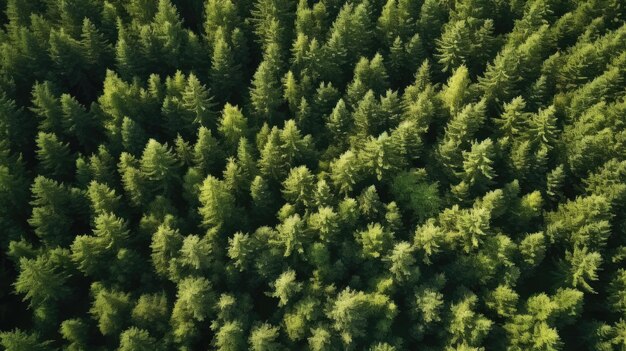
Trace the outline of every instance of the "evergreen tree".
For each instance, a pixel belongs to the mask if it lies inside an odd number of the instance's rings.
[[[275,123],[280,121],[278,109],[282,103],[282,96],[280,80],[281,76],[281,59],[278,52],[279,48],[276,44],[270,44],[266,51],[263,60],[257,69],[254,75],[250,92],[250,97],[253,110],[259,122],[266,122]]]
[[[72,135],[78,142],[82,146],[87,150],[95,150],[94,136],[98,137],[99,136],[102,125],[99,125],[94,115],[91,113],[74,98],[67,94],[63,94],[60,98],[61,107],[63,114],[62,124],[67,132],[65,133]]]
[[[55,134],[40,132],[37,137],[36,141],[37,147],[37,158],[41,167],[41,173],[48,177],[60,180],[66,179],[73,171],[73,166],[74,162],[71,157],[68,144],[60,142]]]
[[[215,227],[219,228],[223,226],[228,226],[235,217],[234,216],[235,205],[233,196],[226,187],[223,182],[209,175],[204,181],[200,189],[200,201],[202,205],[199,210],[200,213],[203,219],[203,225],[210,228]]]
[[[39,123],[40,130],[47,132],[52,132],[61,135],[62,127],[62,110],[58,99],[53,92],[51,83],[47,81],[41,84],[37,84],[33,87],[32,96],[33,107],[31,109],[41,120]]]
[[[212,84],[211,89],[216,95],[217,100],[223,103],[238,97],[237,88],[242,84],[241,77],[241,66],[235,62],[235,53],[231,46],[227,41],[223,30],[218,30],[215,35],[215,42],[213,45],[213,53],[211,59],[211,66],[210,75]]]
[[[211,130],[205,127],[200,127],[198,130],[198,134],[197,141],[194,147],[193,154],[195,164],[204,172],[209,173],[215,170],[219,164],[217,163],[220,159],[221,153],[218,147],[218,142],[212,134]]]
[[[211,127],[215,125],[215,118],[216,114],[215,109],[216,105],[209,91],[199,80],[194,74],[189,74],[186,85],[182,93],[182,104],[185,110],[189,111],[193,116],[193,124],[198,124],[205,127]]]
[[[221,118],[219,122],[218,130],[231,150],[233,150],[238,147],[240,139],[246,135],[248,127],[247,124],[247,120],[240,110],[237,106],[233,106],[227,103],[224,107]]]
[[[91,350],[385,350],[622,350],[626,344],[626,240],[626,137],[624,87],[626,80],[626,14],[619,0],[422,0],[299,1],[281,0],[0,0],[0,109],[0,299],[0,348],[12,351]]]
[[[168,192],[174,186],[174,182],[178,181],[177,168],[179,163],[175,156],[167,145],[160,144],[155,139],[150,139],[146,145],[140,161],[140,170],[152,189],[156,192]]]
[[[97,282],[91,285],[91,292],[93,296],[93,302],[90,311],[98,323],[98,328],[102,335],[115,335],[122,331],[127,322],[131,307],[131,302],[129,294],[114,290],[107,289]]]
[[[64,245],[71,241],[72,228],[76,223],[80,223],[80,217],[77,218],[76,214],[84,213],[84,209],[83,205],[87,205],[84,200],[83,195],[76,189],[69,189],[65,186],[55,181],[39,175],[35,180],[31,188],[34,200],[30,203],[33,205],[32,214],[28,222],[34,229],[35,233],[43,242],[52,247],[59,245]]]
[[[42,342],[37,334],[30,334],[25,332],[18,329],[14,330],[0,333],[0,342],[3,347],[7,350],[24,351],[28,350],[39,351],[45,351],[50,350],[49,342]]]
[[[251,350],[256,351],[260,351],[281,350],[280,344],[276,340],[279,335],[279,327],[274,327],[266,323],[264,323],[252,329],[251,333],[249,337],[249,346]]]
[[[118,350],[123,351],[137,350],[139,351],[156,350],[159,348],[157,342],[147,331],[143,330],[133,327],[131,327],[120,334],[120,346]]]

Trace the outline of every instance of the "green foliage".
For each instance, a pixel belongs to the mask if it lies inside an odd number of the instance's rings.
[[[49,342],[41,342],[37,334],[29,334],[23,331],[16,329],[17,330],[4,332],[0,334],[0,343],[6,350],[17,351],[25,351],[29,350],[36,351],[43,351],[50,350],[50,347],[48,346]]]
[[[157,341],[153,338],[150,335],[147,331],[133,327],[125,331],[120,334],[120,346],[117,350],[124,351],[128,351],[135,350],[139,351],[158,350]]]
[[[403,210],[407,211],[410,217],[420,220],[424,220],[438,213],[441,203],[439,195],[438,187],[436,183],[431,184],[427,183],[423,172],[415,171],[411,172],[404,172],[399,174],[395,177],[391,186],[391,191],[394,197]]]
[[[233,149],[237,148],[240,139],[246,135],[248,126],[247,125],[247,120],[240,110],[238,108],[227,103],[224,107],[218,128],[219,131],[228,145]]]
[[[36,141],[37,147],[37,158],[41,167],[41,173],[42,175],[61,180],[69,176],[72,171],[73,161],[70,155],[70,151],[68,145],[59,141],[56,135],[48,133],[40,132],[37,137]]]
[[[223,181],[221,181],[209,175],[200,186],[200,195],[199,199],[202,205],[199,210],[199,212],[203,219],[203,225],[210,228],[215,227],[219,228],[219,227],[230,224],[230,221],[235,218],[233,213],[235,209],[235,200],[233,196],[226,187]]]
[[[67,278],[56,269],[54,260],[52,258],[43,256],[37,256],[36,258],[30,259],[23,257],[19,261],[20,273],[15,283],[15,291],[20,294],[24,294],[24,300],[29,302],[30,307],[36,307],[55,302],[64,298],[69,292],[69,288],[63,285]]]
[[[362,338],[367,336],[371,333],[369,337],[374,339],[383,338],[389,333],[391,327],[390,323],[397,313],[397,306],[386,296],[381,294],[375,293],[368,294],[360,291],[353,291],[348,288],[339,293],[336,298],[329,316],[333,322],[333,328],[338,332],[342,340],[346,344],[350,344],[356,339]]]
[[[98,328],[103,335],[110,335],[121,332],[128,320],[131,308],[131,302],[129,294],[114,290],[107,289],[98,283],[94,283],[91,288],[93,299],[92,307],[89,311],[94,317],[98,324]]]
[[[144,149],[140,162],[140,170],[152,189],[156,192],[163,192],[167,193],[178,177],[177,172],[178,161],[168,146],[158,143],[155,139],[150,139]]]
[[[521,0],[296,0],[0,0],[0,220],[0,349],[11,351],[160,350],[282,351],[529,350],[625,350],[626,336],[626,151],[626,30],[623,0]]]
[[[280,345],[277,341],[279,334],[279,327],[274,327],[266,323],[264,323],[252,329],[249,339],[249,346],[251,350],[256,351],[277,351],[281,349]]]

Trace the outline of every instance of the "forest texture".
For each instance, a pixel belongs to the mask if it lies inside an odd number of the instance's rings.
[[[337,351],[487,351],[626,350],[626,3],[617,0],[0,0],[0,190],[0,349],[10,351],[164,351],[168,350]]]

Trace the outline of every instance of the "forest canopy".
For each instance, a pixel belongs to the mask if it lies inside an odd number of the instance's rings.
[[[0,0],[0,237],[0,349],[10,351],[164,351],[169,350],[336,351],[505,351],[626,350],[626,5],[621,0]]]

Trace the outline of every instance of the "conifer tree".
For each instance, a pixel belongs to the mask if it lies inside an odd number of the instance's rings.
[[[189,345],[198,334],[199,330],[196,329],[196,323],[203,321],[211,315],[211,306],[210,302],[214,298],[211,285],[206,278],[188,277],[178,283],[177,299],[173,308],[171,320],[174,328],[173,333],[177,342],[183,345]]]
[[[98,330],[104,335],[113,335],[118,333],[123,329],[127,322],[131,307],[131,303],[129,294],[118,291],[106,289],[102,284],[96,283],[91,285],[91,290],[93,297],[93,301],[90,312],[98,322]]]
[[[278,52],[279,48],[277,44],[272,43],[267,48],[262,62],[258,67],[254,75],[250,92],[250,97],[253,110],[259,122],[269,122],[274,124],[280,120],[278,109],[282,103],[282,96],[280,80],[281,76],[281,59]]]
[[[304,165],[296,168],[292,168],[288,176],[283,183],[283,194],[285,199],[295,204],[302,205],[307,207],[313,204],[312,191],[314,187],[312,174]]]
[[[227,103],[224,107],[219,123],[218,130],[231,150],[235,150],[238,146],[241,138],[245,137],[248,129],[246,116],[245,117],[237,106],[233,106]]]
[[[177,169],[179,163],[172,151],[167,145],[160,144],[155,139],[150,139],[146,145],[140,161],[140,169],[144,177],[149,183],[151,188],[156,192],[163,192],[167,193],[174,185],[174,183],[178,180]]]
[[[218,142],[212,134],[211,130],[205,127],[200,127],[198,130],[198,134],[197,141],[194,147],[193,152],[194,162],[203,172],[208,173],[212,172],[219,164],[217,163],[220,159],[221,152],[218,147]]]
[[[624,89],[626,78],[626,33],[624,5],[618,0],[359,0],[239,0],[0,0],[0,112],[0,302],[0,349],[12,351],[93,350],[354,350],[622,350],[626,344],[626,274],[623,268],[626,257],[626,135]]]
[[[209,175],[204,181],[200,189],[200,201],[202,205],[199,210],[200,213],[203,219],[203,225],[209,228],[216,227],[218,228],[229,225],[234,217],[235,204],[233,195],[228,190],[223,182]]]
[[[37,148],[36,154],[41,168],[40,172],[44,175],[57,180],[65,180],[73,171],[72,169],[74,162],[71,157],[68,144],[59,141],[56,135],[49,133],[40,132],[38,135],[36,140]]]
[[[472,145],[471,151],[463,153],[463,159],[464,157],[463,166],[465,172],[464,177],[468,184],[482,189],[486,188],[493,180],[495,173],[492,166],[494,154],[493,143],[490,139],[486,139],[486,140]]]
[[[63,94],[60,98],[61,107],[63,114],[62,124],[66,131],[66,133],[71,135],[79,141],[77,142],[87,150],[94,150],[95,148],[94,137],[99,135],[102,125],[99,125],[94,115],[71,96],[67,94]]]
[[[34,85],[32,92],[32,100],[33,104],[32,111],[42,120],[39,122],[40,130],[47,132],[51,132],[60,134],[62,130],[62,110],[58,99],[53,90],[51,82],[46,81],[46,82]]]
[[[45,351],[50,350],[49,342],[42,342],[38,334],[30,334],[18,329],[12,331],[8,331],[0,333],[0,343],[5,349],[10,350],[23,351],[21,350]]]
[[[210,76],[212,84],[211,89],[216,95],[216,99],[222,103],[229,102],[238,97],[237,88],[242,84],[241,77],[241,68],[235,59],[235,53],[233,49],[226,39],[224,32],[221,28],[215,33],[215,42],[213,45],[213,53],[211,59],[211,65]]]
[[[36,235],[45,243],[53,247],[59,245],[64,245],[71,241],[72,225],[80,221],[75,214],[84,212],[83,204],[88,206],[85,202],[82,194],[75,189],[69,189],[65,186],[55,181],[39,175],[35,180],[31,188],[34,200],[30,203],[33,205],[32,214],[28,220],[28,222],[34,229]]]
[[[193,115],[193,124],[200,125],[206,127],[211,127],[215,125],[215,118],[216,114],[215,109],[216,105],[209,91],[194,74],[190,74],[187,79],[187,83],[182,93],[182,106]]]
[[[270,325],[270,324],[265,323],[260,325],[253,328],[249,337],[249,346],[251,350],[256,351],[260,351],[281,350],[280,344],[276,340],[279,336],[279,328]]]

